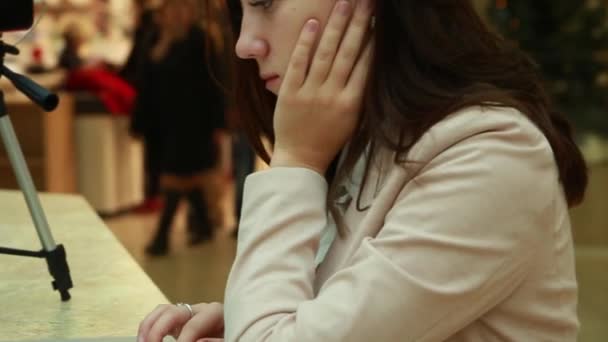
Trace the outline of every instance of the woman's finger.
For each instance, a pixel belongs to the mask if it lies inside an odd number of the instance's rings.
[[[370,29],[370,24],[372,12],[371,0],[359,0],[347,31],[345,35],[334,62],[331,71],[329,78],[337,87],[344,87],[346,84],[360,55]]]
[[[162,342],[163,337],[173,334],[175,330],[181,328],[190,318],[190,312],[176,306],[173,306],[167,310],[159,317],[151,328],[145,340],[147,342]]]
[[[340,0],[337,3],[324,30],[311,65],[306,83],[315,86],[322,84],[327,78],[333,64],[344,33],[348,24],[352,8],[352,5],[347,0]]]
[[[319,27],[319,21],[312,19],[307,21],[304,27],[292,54],[282,87],[286,87],[286,89],[299,89],[302,85],[306,77],[308,67],[315,41],[317,32]]]
[[[355,98],[360,98],[367,82],[373,56],[374,41],[375,40],[371,39],[367,41],[365,48],[355,66],[350,78],[347,83],[345,89],[346,93],[354,94]]]
[[[151,313],[146,316],[139,326],[137,336],[146,340],[150,330],[155,323],[162,314],[166,311],[170,309],[171,305],[164,304],[156,307]]]
[[[224,327],[223,316],[223,308],[221,304],[217,303],[210,303],[212,304],[207,304],[199,308],[195,316],[188,321],[183,327],[176,342],[190,342],[202,337],[209,338],[216,337],[218,332],[222,332]]]

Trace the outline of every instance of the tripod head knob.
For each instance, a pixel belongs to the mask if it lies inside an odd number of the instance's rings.
[[[0,77],[4,76],[12,82],[18,90],[19,90],[35,103],[46,111],[52,111],[57,107],[59,100],[58,96],[39,85],[27,77],[14,72],[7,68],[4,64],[4,58],[5,54],[18,55],[20,50],[14,46],[6,44],[2,41],[0,36]]]
[[[15,87],[19,90],[40,107],[49,112],[55,109],[59,103],[59,99],[57,95],[44,88],[25,76],[12,71],[0,63],[0,75],[3,75],[11,81]]]

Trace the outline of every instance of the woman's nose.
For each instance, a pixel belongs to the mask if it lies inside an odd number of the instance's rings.
[[[243,34],[242,33],[238,40],[235,48],[237,56],[242,59],[259,59],[265,57],[268,52],[268,44],[264,40]]]

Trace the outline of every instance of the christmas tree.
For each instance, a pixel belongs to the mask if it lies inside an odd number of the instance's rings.
[[[608,136],[608,6],[597,1],[592,2],[565,0],[492,0],[488,8],[489,17],[501,34],[506,38],[514,41],[537,62],[541,73],[547,83],[547,88],[559,110],[565,113],[574,124],[578,132],[592,132]]]

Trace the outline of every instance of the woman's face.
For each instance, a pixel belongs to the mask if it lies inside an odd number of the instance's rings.
[[[324,27],[337,0],[241,0],[243,11],[243,17],[240,36],[236,45],[236,53],[239,58],[246,59],[255,59],[259,67],[260,77],[265,82],[267,89],[277,95],[286,72],[290,57],[304,25],[310,19],[317,19],[320,23],[321,30]]]

